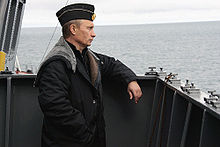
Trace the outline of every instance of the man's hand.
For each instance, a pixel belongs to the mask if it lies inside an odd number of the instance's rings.
[[[140,87],[136,81],[133,81],[129,83],[128,86],[127,90],[129,94],[131,100],[132,99],[134,98],[136,104],[137,103],[138,103],[139,100],[142,95],[142,92]]]

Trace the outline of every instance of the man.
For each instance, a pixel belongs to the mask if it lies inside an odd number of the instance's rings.
[[[127,89],[131,99],[134,99],[136,103],[137,103],[142,94],[140,87],[137,83],[135,74],[127,67],[119,61],[104,55],[96,53],[87,48],[92,42],[95,36],[93,20],[95,19],[94,7],[93,5],[80,3],[69,5],[59,10],[56,14],[62,27],[63,36],[49,53],[40,67],[35,84],[39,87],[39,102],[44,115],[42,134],[42,147],[105,147],[105,126],[103,114],[102,91],[101,79],[108,78],[121,81],[129,87]]]

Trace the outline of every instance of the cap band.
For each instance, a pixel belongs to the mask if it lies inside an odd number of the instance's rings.
[[[82,11],[90,13],[94,14],[92,13],[95,13],[89,10],[83,9],[70,9],[72,10],[67,10],[62,13],[58,16],[57,17],[59,18],[63,15],[68,12],[75,11]]]

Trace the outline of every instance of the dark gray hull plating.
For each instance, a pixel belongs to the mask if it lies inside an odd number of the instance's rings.
[[[139,77],[139,82],[143,91],[143,94],[142,98],[138,104],[134,104],[134,102],[129,100],[129,97],[126,91],[126,87],[119,83],[104,81],[103,87],[104,91],[104,98],[107,138],[107,146],[110,147],[190,147],[219,147],[220,129],[220,111],[207,105],[201,100],[192,98],[156,77]],[[14,75],[8,76],[0,74],[0,147],[40,147],[40,140],[42,120],[43,115],[40,110],[37,99],[38,89],[33,87],[35,75]]]

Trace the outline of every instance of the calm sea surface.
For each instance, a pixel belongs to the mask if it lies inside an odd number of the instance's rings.
[[[187,23],[165,24],[130,25],[124,26],[98,26],[94,28],[97,36],[94,41],[92,46],[90,48],[97,52],[113,56],[123,62],[138,74],[143,74],[147,71],[149,66],[154,66],[158,68],[162,67],[169,73],[178,73],[178,77],[184,81],[188,79],[192,82],[194,82],[196,86],[203,89],[203,91],[212,90],[217,90],[217,93],[220,93],[220,22],[201,22],[197,23]],[[43,56],[55,28],[22,28],[18,51],[18,58],[23,69],[30,68],[36,69]],[[49,51],[57,41],[61,33],[60,27],[58,28],[50,44]]]

